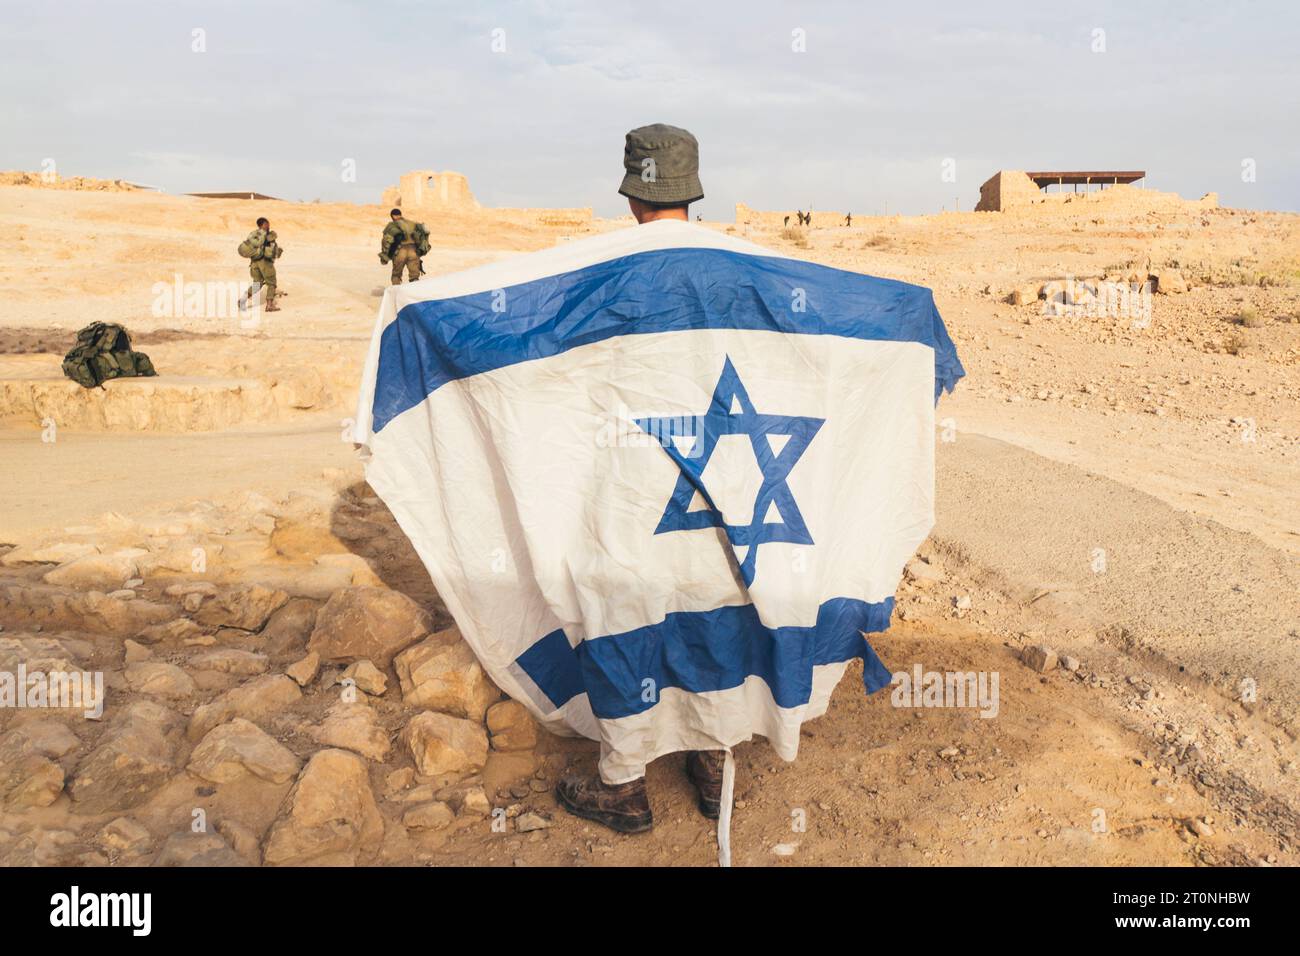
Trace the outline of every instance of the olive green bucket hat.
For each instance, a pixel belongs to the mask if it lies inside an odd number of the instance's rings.
[[[653,205],[666,206],[685,205],[703,198],[703,191],[698,175],[699,159],[697,139],[684,129],[662,124],[654,124],[629,131],[626,136],[624,163],[626,172],[618,193]]]

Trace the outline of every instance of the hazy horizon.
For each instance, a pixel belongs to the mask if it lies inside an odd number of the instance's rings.
[[[1300,210],[1300,136],[1286,106],[1300,94],[1300,60],[1293,51],[1300,12],[1284,3],[1258,3],[1246,11],[1206,3],[1096,4],[1084,13],[1016,2],[981,10],[950,2],[871,10],[849,3],[711,5],[520,2],[489,8],[415,2],[225,3],[71,2],[55,7],[9,6],[0,27],[4,169],[39,171],[51,159],[60,175],[123,178],[172,192],[255,190],[288,199],[376,203],[405,170],[425,168],[464,172],[478,200],[488,206],[590,206],[603,217],[627,211],[618,189],[625,130],[654,121],[684,126],[699,137],[705,198],[692,212],[728,221],[738,200],[753,206],[915,214],[974,207],[980,184],[998,169],[1146,169],[1148,187],[1195,198],[1216,191],[1226,207]]]

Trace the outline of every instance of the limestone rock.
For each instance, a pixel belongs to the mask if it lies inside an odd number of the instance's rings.
[[[427,634],[432,626],[429,614],[414,601],[400,592],[370,587],[349,587],[336,592],[320,610],[308,644],[308,651],[317,651],[325,662],[347,663],[368,658],[379,668],[388,668],[395,655]]]
[[[118,817],[101,828],[96,837],[96,841],[102,848],[119,854],[132,855],[142,852],[147,846],[151,838],[149,831],[138,822],[127,817]]]
[[[193,751],[187,770],[195,775],[216,783],[228,783],[249,773],[273,783],[285,783],[297,776],[301,762],[286,748],[255,724],[243,718],[235,718],[209,732]]]
[[[268,669],[269,661],[266,655],[234,648],[219,648],[198,654],[190,660],[189,666],[198,670],[207,670],[242,676],[253,676],[264,674]]]
[[[126,664],[132,664],[141,662],[146,660],[150,657],[152,653],[148,647],[131,639],[124,640],[124,660]]]
[[[316,559],[316,564],[324,567],[337,568],[345,571],[348,576],[348,581],[351,585],[360,586],[383,587],[383,581],[373,570],[365,559],[358,555],[350,553],[342,554],[321,554]]]
[[[411,787],[415,778],[415,770],[410,767],[403,767],[388,774],[385,778],[385,786],[386,794],[390,799]]]
[[[144,628],[137,634],[136,639],[139,643],[152,645],[160,642],[179,643],[202,634],[203,630],[192,621],[186,618],[179,618],[165,623],[151,625]]]
[[[118,721],[105,735],[100,745],[81,762],[68,789],[73,802],[73,813],[96,814],[129,809],[146,800],[174,771],[175,733],[181,720],[175,713],[153,702],[137,701],[131,705]]]
[[[521,833],[550,828],[552,825],[552,821],[538,813],[531,811],[520,814],[516,820],[516,830]]]
[[[488,706],[500,699],[500,691],[489,679],[469,646],[461,639],[459,630],[454,627],[440,632],[397,656],[394,665],[403,694],[403,701],[407,706],[429,709],[481,722]]]
[[[368,660],[363,659],[348,666],[341,675],[342,679],[352,679],[357,687],[365,693],[374,696],[380,696],[386,691],[387,677]]]
[[[197,594],[204,597],[213,596],[219,591],[214,583],[205,581],[195,581],[168,585],[164,590],[165,595],[171,597],[183,597],[193,594]]]
[[[339,703],[330,708],[321,726],[315,730],[314,735],[322,744],[354,751],[371,760],[382,762],[388,755],[391,745],[388,732],[379,725],[375,712],[367,703]]]
[[[288,812],[275,823],[267,840],[264,862],[270,865],[339,864],[354,865],[360,848],[379,841],[383,833],[383,824],[369,783],[367,765],[361,757],[343,750],[326,749],[312,756],[286,801]]]
[[[925,589],[937,584],[943,584],[946,580],[946,576],[941,568],[917,558],[907,563],[905,570],[907,577],[919,588]]]
[[[107,591],[120,588],[125,581],[137,575],[137,554],[129,550],[110,554],[88,554],[60,565],[45,574],[42,579],[48,584],[77,589]]]
[[[266,588],[259,585],[248,585],[222,591],[203,604],[194,617],[200,624],[229,627],[256,632],[264,626],[271,615],[288,601],[289,595],[284,591]]]
[[[460,784],[442,791],[438,793],[438,798],[448,803],[458,815],[487,817],[491,814],[492,806],[484,788],[480,785],[474,784]]]
[[[303,598],[293,598],[273,614],[260,633],[263,651],[275,660],[295,660],[305,653],[307,640],[314,627],[319,605],[314,601]]]
[[[486,714],[486,723],[490,736],[491,749],[498,751],[511,751],[532,750],[537,744],[537,730],[535,722],[524,706],[513,700],[498,702],[489,708]]]
[[[51,718],[24,722],[6,736],[5,741],[14,743],[23,753],[34,753],[53,759],[62,758],[80,746],[80,741],[72,731],[60,721]],[[6,745],[0,742],[0,750]]]
[[[175,665],[163,662],[144,661],[131,664],[125,669],[125,677],[128,687],[133,691],[151,696],[180,700],[192,698],[197,689],[194,680],[183,670]]]
[[[403,740],[410,750],[420,774],[427,777],[451,773],[475,772],[482,769],[486,762],[488,751],[488,739],[483,727],[477,722],[430,711],[426,711],[413,717],[403,732]]]
[[[64,788],[65,776],[62,767],[46,757],[32,752],[11,752],[9,745],[0,745],[0,798],[7,809],[19,810],[34,807],[47,807],[56,801]]]
[[[251,865],[255,866],[261,864],[261,850],[259,837],[251,828],[238,821],[223,817],[216,825],[218,831],[227,841],[236,853]]]
[[[298,701],[302,695],[297,685],[288,677],[282,674],[258,677],[226,692],[210,703],[196,709],[189,723],[188,735],[191,740],[199,740],[215,727],[234,717],[242,717],[253,720],[278,712]]]
[[[446,828],[453,820],[455,815],[449,804],[438,801],[418,805],[406,811],[403,815],[403,824],[409,829],[434,830]]]
[[[1154,291],[1158,294],[1174,294],[1186,292],[1188,287],[1185,277],[1177,270],[1167,269],[1152,277],[1156,280]]]
[[[285,673],[301,686],[305,686],[315,679],[320,669],[320,655],[312,651],[305,657],[286,668]]]
[[[72,619],[69,624],[79,629],[112,634],[126,634],[135,633],[172,618],[175,613],[174,608],[168,605],[141,599],[126,600],[111,597],[98,591],[91,591],[84,594],[79,594],[68,600],[65,609]]]
[[[40,546],[21,546],[13,549],[0,558],[0,564],[7,567],[13,567],[25,564],[66,564],[76,559],[98,553],[99,549],[94,544],[69,542]]]
[[[1037,302],[1039,298],[1041,287],[1037,284],[1020,287],[1012,291],[1006,300],[1011,304],[1016,305],[1022,305]]]
[[[1045,644],[1039,644],[1026,647],[1021,651],[1020,658],[1023,663],[1031,669],[1041,673],[1049,672],[1057,666],[1058,658],[1056,652]]]
[[[173,834],[167,839],[152,865],[156,867],[219,867],[244,866],[248,863],[234,852],[231,848],[218,834],[209,832],[187,832]]]

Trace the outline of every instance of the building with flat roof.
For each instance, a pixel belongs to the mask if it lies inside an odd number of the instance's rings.
[[[1077,202],[1130,211],[1173,212],[1218,207],[1217,193],[1209,193],[1199,200],[1186,200],[1176,194],[1134,187],[1135,183],[1146,180],[1145,170],[1035,171],[999,170],[981,186],[976,212],[1000,212],[1014,210],[1062,210],[1065,204]]]
[[[1052,185],[1090,186],[1095,184],[1101,186],[1123,184],[1127,185],[1135,183],[1145,178],[1145,171],[1037,171],[1024,173],[1041,189],[1046,189]]]

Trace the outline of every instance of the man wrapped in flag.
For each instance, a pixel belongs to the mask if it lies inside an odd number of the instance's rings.
[[[622,187],[639,226],[388,291],[373,336],[361,392],[356,436],[367,454],[366,478],[408,535],[462,633],[494,681],[552,731],[600,741],[599,776],[562,780],[555,794],[566,811],[628,833],[653,826],[644,768],[657,757],[682,751],[704,815],[725,820],[730,810],[731,748],[760,734],[787,761],[796,757],[802,722],[820,716],[849,662],[860,658],[868,692],[891,681],[865,635],[887,629],[902,567],[933,526],[934,404],[964,373],[929,290],[795,260],[688,221],[688,204],[701,198],[696,139],[684,130],[657,124],[627,134]]]

